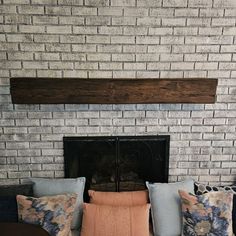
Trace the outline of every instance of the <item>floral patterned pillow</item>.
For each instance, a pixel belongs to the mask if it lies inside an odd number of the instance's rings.
[[[17,198],[18,212],[18,217],[20,222],[39,225],[44,229],[52,236],[68,236],[70,232],[70,227],[75,206],[77,195],[75,194],[63,194],[65,195],[48,196],[37,198],[24,196],[22,195],[17,195],[16,200]]]
[[[232,228],[232,205],[233,195],[232,193],[216,192],[211,192],[201,195],[196,196],[190,193],[184,192],[186,191],[179,190],[179,194],[181,198],[182,204],[183,225],[182,232],[182,236],[201,236],[210,235],[231,236],[233,235]]]

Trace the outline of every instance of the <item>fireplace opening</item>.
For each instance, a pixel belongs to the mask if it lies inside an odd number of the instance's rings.
[[[64,147],[65,178],[86,177],[85,196],[85,200],[88,200],[87,190],[90,189],[102,191],[132,191],[145,189],[145,181],[156,182],[168,182],[169,156],[169,143],[170,137],[166,135],[159,136],[128,136],[78,137],[63,137]]]

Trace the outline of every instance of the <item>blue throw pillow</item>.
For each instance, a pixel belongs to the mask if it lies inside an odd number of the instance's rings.
[[[17,206],[16,197],[14,196],[0,196],[0,222],[18,222],[18,215]]]

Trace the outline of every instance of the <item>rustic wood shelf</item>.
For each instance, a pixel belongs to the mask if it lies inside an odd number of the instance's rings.
[[[66,78],[10,78],[10,89],[13,103],[16,104],[127,104],[176,103],[214,103],[216,98],[217,79],[207,79],[203,78],[199,79],[120,79],[88,79]]]

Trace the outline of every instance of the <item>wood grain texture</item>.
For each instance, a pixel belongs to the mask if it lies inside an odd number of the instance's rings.
[[[138,104],[167,103],[214,103],[216,98],[217,79],[144,79],[98,79],[56,78],[10,78],[10,89],[13,103],[18,104]]]

